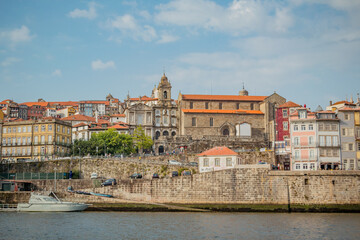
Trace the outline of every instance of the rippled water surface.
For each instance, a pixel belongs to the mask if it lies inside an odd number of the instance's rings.
[[[79,213],[0,213],[0,239],[360,239],[360,214],[293,213],[289,214],[283,213],[176,213],[114,212],[83,212]]]

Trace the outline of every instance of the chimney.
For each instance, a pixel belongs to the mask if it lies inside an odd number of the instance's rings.
[[[330,102],[330,106],[332,106],[333,105],[331,99]]]

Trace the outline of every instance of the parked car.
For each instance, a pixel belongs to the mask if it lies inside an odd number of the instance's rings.
[[[152,177],[153,179],[158,178],[159,178],[159,175],[156,173],[154,173]]]
[[[112,178],[110,179],[105,180],[102,184],[101,182],[101,186],[107,186],[116,185],[117,184],[116,179]]]
[[[91,173],[91,179],[97,179],[98,177],[97,173]]]
[[[167,162],[171,165],[176,165],[180,166],[183,164],[175,160],[170,160]]]
[[[179,176],[178,171],[173,171],[171,176],[174,177],[178,177]]]
[[[198,167],[198,163],[196,162],[189,162],[188,166],[189,164],[189,166]]]
[[[191,176],[191,171],[187,170],[185,170],[182,172],[182,176]]]
[[[135,173],[131,175],[130,178],[133,179],[141,179],[142,178],[142,174],[138,173]]]

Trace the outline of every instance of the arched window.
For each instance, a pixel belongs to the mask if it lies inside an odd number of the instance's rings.
[[[163,93],[164,99],[167,99],[167,91],[164,91],[164,95]]]
[[[226,128],[224,130],[223,128],[222,135],[225,136],[229,136],[229,130],[230,129]]]
[[[171,135],[174,136],[176,135],[176,132],[174,130]]]
[[[169,136],[169,132],[168,131],[164,131],[163,134],[163,136]]]
[[[155,137],[157,140],[160,136],[160,132],[158,131],[156,131]]]

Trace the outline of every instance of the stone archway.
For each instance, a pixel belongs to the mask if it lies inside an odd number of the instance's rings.
[[[160,154],[163,154],[164,152],[164,146],[160,145],[158,149],[158,153]]]
[[[222,135],[225,136],[229,136],[230,134],[229,128],[227,127],[226,127],[222,129]]]
[[[163,134],[163,136],[169,136],[169,132],[168,131],[164,131]]]

